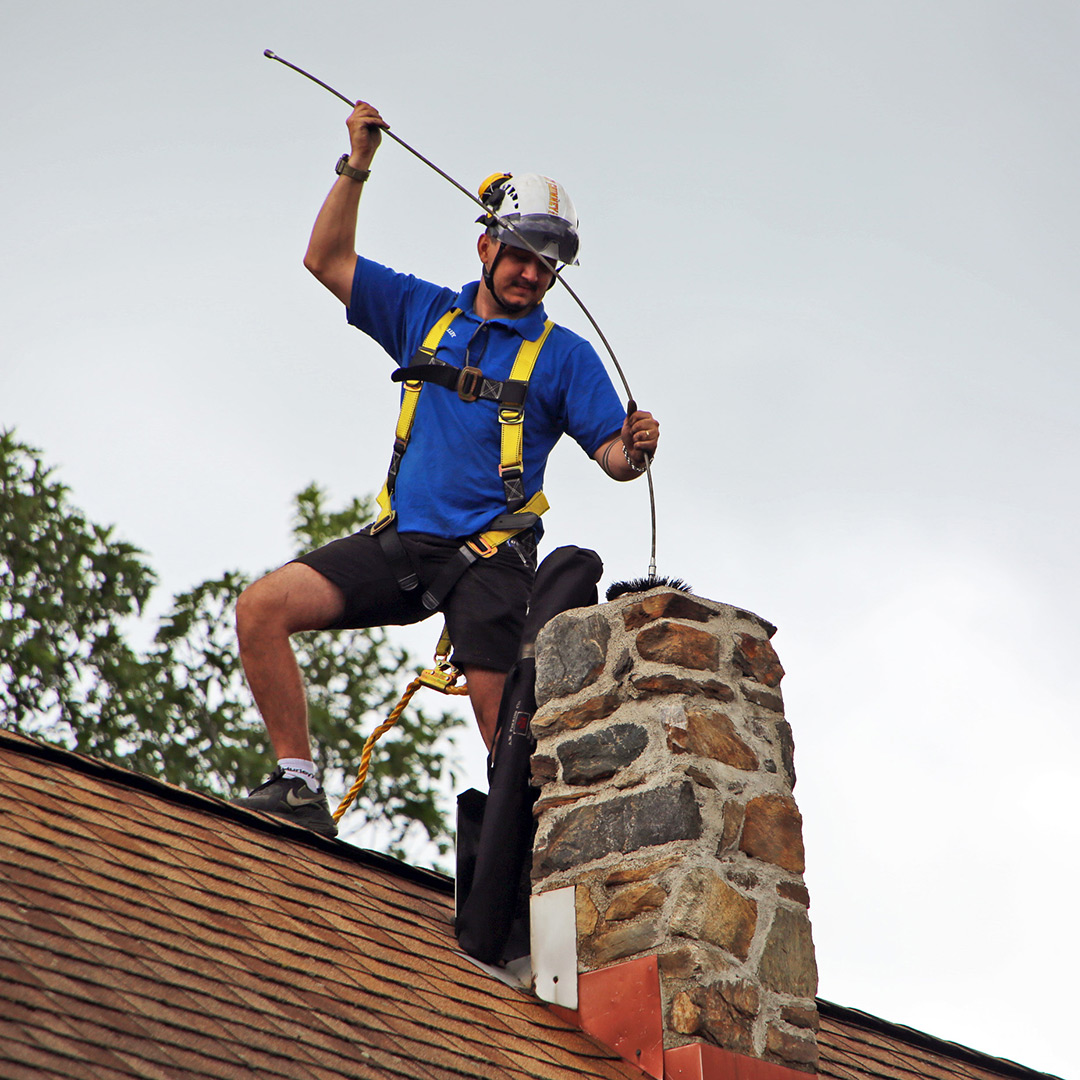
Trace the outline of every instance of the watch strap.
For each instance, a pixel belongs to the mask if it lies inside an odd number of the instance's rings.
[[[370,175],[370,170],[358,170],[348,164],[348,154],[343,154],[338,160],[335,167],[335,172],[339,175],[343,175],[357,181],[362,182],[367,181]]]

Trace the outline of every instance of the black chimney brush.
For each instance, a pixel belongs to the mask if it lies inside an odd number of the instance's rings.
[[[659,587],[664,587],[689,594],[693,592],[692,587],[682,579],[656,575],[652,574],[646,577],[611,583],[606,592],[606,598],[609,602],[625,594],[642,592]]]

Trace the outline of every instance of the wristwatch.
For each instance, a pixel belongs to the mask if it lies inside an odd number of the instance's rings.
[[[354,168],[348,164],[348,154],[342,154],[338,160],[335,167],[335,172],[339,175],[343,175],[360,182],[367,181],[370,175],[370,170],[359,170]]]

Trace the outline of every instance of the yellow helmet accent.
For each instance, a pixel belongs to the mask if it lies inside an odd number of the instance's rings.
[[[486,178],[481,184],[477,195],[482,199],[491,187],[499,181],[511,178],[511,174],[503,172],[504,173],[495,173]]]

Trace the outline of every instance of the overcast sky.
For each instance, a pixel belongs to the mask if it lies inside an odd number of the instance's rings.
[[[462,3],[2,1],[0,269],[0,423],[43,450],[84,510],[144,549],[162,579],[154,603],[230,567],[255,572],[288,559],[291,496],[315,479],[340,503],[381,485],[397,399],[382,352],[345,324],[341,307],[300,265],[311,223],[347,142],[341,103],[261,54],[267,47],[380,109],[398,134],[472,189],[493,170],[545,171],[565,183],[581,215],[581,264],[571,279],[617,351],[638,401],[663,422],[656,472],[660,572],[686,577],[701,595],[751,609],[775,623],[796,754],[822,997],[1066,1077],[1077,1074],[1078,871],[1080,530],[1077,339],[1080,328],[1080,139],[1077,89],[1080,7],[1064,0],[605,3],[555,0],[540,7]],[[386,143],[363,195],[360,248],[376,259],[454,288],[475,277],[473,205],[399,147]],[[606,559],[606,581],[645,574],[650,547],[646,485],[614,485],[570,443],[556,450],[548,475],[548,542],[589,545]],[[557,320],[589,333],[571,298],[557,290],[547,308]],[[399,637],[424,661],[440,629],[432,622]],[[478,738],[470,731],[469,781],[483,785]]]

